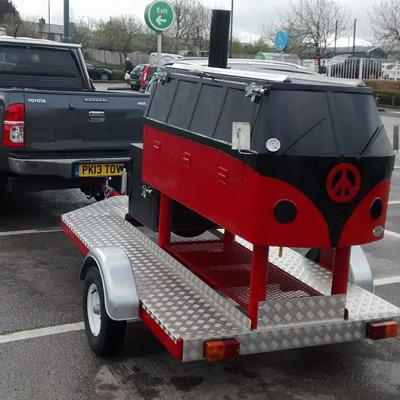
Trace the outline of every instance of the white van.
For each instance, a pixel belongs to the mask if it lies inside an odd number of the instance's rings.
[[[163,66],[165,64],[174,60],[181,59],[185,58],[184,57],[180,55],[174,54],[165,53],[161,53],[161,66]],[[157,65],[157,52],[153,52],[152,54],[151,52],[149,59],[149,63],[153,65]]]

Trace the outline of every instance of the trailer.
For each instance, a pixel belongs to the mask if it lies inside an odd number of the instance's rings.
[[[62,216],[62,227],[86,256],[80,276],[84,283],[83,306],[86,332],[91,348],[98,354],[113,354],[122,346],[127,322],[141,320],[178,361],[230,359],[241,355],[367,339],[393,338],[398,335],[400,309],[373,294],[372,279],[359,245],[383,239],[394,154],[378,113],[371,91],[359,82],[340,82],[329,78],[228,70],[179,64],[157,72],[145,114],[143,143],[132,144],[129,196],[117,196]],[[313,248],[306,258],[292,248]],[[360,268],[365,278],[358,279]]]

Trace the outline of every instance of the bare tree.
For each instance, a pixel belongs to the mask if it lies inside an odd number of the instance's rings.
[[[97,24],[96,20],[88,18],[89,19],[82,18],[78,18],[70,25],[70,29],[71,41],[73,43],[81,44],[84,49],[87,49],[93,46],[92,45],[94,40],[93,35],[94,37],[94,32],[97,28]]]
[[[199,51],[202,52],[209,50],[209,41],[211,22],[211,10],[203,5],[201,2],[196,0],[191,3],[190,12],[189,17],[187,22],[189,27],[188,30],[188,38]]]
[[[175,22],[173,27],[168,33],[167,31],[167,36],[173,38],[173,44],[174,52],[177,53],[181,46],[185,44],[184,42],[187,42],[190,26],[189,22],[190,18],[190,12],[191,4],[186,0],[172,0],[171,3],[174,9],[175,13]]]
[[[371,13],[369,13],[369,17],[374,34],[374,40],[378,43],[384,46],[390,50],[394,48],[400,49],[400,0],[382,0],[375,3]]]
[[[333,45],[335,38],[336,22],[337,24],[337,38],[343,37],[348,31],[348,25],[349,17],[346,8],[340,5],[338,0],[298,0],[295,2],[291,2],[291,10],[285,15],[281,17],[281,21],[276,28],[284,29],[288,31],[290,35],[292,43],[292,47],[305,52],[313,53],[316,58],[320,61],[326,54],[327,48]]]

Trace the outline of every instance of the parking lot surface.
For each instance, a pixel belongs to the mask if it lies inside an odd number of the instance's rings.
[[[80,283],[78,278],[83,256],[59,228],[61,214],[91,204],[79,190],[67,190],[9,195],[0,203],[0,399],[225,399],[268,399],[283,398],[306,399],[398,399],[400,392],[400,338],[374,342],[366,341],[246,356],[233,361],[183,363],[176,361],[141,323],[130,323],[125,344],[118,357],[104,358],[96,356],[89,350],[82,325]],[[364,246],[376,279],[378,295],[400,307],[400,158],[397,157],[392,183],[385,238],[381,241]],[[389,112],[381,115],[389,133],[393,132],[393,126],[400,123],[400,114]]]

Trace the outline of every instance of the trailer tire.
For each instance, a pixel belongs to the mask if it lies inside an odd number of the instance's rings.
[[[83,310],[85,329],[89,344],[91,348],[96,354],[103,355],[114,355],[119,351],[123,344],[125,336],[127,321],[114,321],[108,315],[105,308],[104,290],[100,271],[95,267],[90,267],[85,275],[83,295]]]

